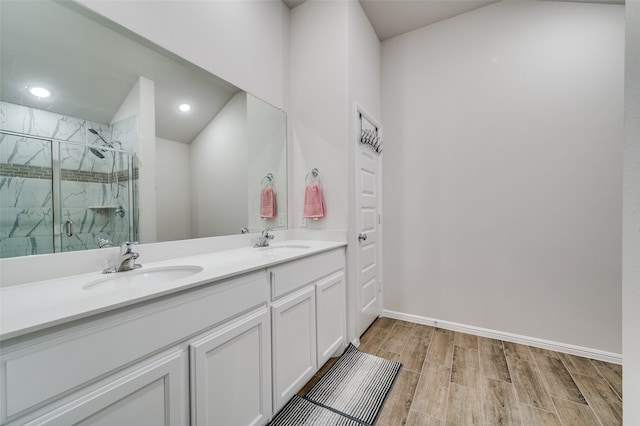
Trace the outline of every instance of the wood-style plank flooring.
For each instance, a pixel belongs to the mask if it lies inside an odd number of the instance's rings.
[[[610,426],[622,424],[622,366],[498,340],[387,318],[380,318],[362,335],[359,350],[403,363],[403,367],[376,425],[382,426],[411,425],[543,425]],[[304,394],[321,376],[336,359],[331,359],[299,394]]]

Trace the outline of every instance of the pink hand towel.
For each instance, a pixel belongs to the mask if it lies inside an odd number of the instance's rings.
[[[260,214],[261,218],[274,218],[276,214],[276,198],[274,193],[273,188],[269,187],[261,189],[260,200]]]
[[[307,185],[305,192],[304,204],[303,213],[304,218],[317,218],[325,216],[325,206],[324,202],[321,187],[317,184]]]

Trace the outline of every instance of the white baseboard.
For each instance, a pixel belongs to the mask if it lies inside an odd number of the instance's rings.
[[[382,315],[384,317],[407,321],[475,335],[526,345],[569,354],[593,359],[618,364],[622,364],[622,354],[614,353],[588,348],[557,342],[488,329],[446,321],[393,311],[387,310],[383,310]]]

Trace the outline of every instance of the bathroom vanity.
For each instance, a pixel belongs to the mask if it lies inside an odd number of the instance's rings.
[[[295,241],[263,249],[243,248],[146,264],[142,269],[121,274],[140,275],[146,270],[157,277],[157,285],[149,278],[106,279],[96,274],[85,274],[53,280],[2,288],[0,419],[1,425],[28,424],[66,425],[70,424],[201,425],[263,425],[309,380],[328,358],[346,346],[344,243]],[[182,274],[170,275],[174,271],[190,271]]]

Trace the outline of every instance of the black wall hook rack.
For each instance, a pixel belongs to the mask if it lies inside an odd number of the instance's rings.
[[[368,129],[364,129],[363,128],[360,143],[369,145],[376,153],[380,154],[382,151],[382,138],[377,134],[377,130]]]

